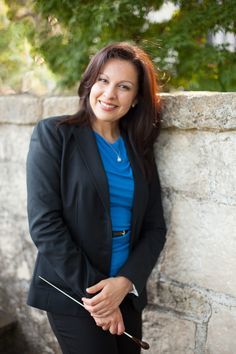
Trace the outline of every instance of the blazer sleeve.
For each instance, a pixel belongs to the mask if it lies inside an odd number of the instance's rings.
[[[52,125],[50,118],[45,120],[40,121],[34,129],[31,139],[27,160],[27,205],[29,228],[31,236],[40,254],[44,256],[58,276],[74,293],[81,297],[87,294],[85,289],[90,286],[105,278],[105,276],[93,268],[86,256],[73,241],[69,231],[63,219],[61,194],[60,189],[60,179],[62,148],[62,142],[63,136],[56,130],[55,123],[55,119]]]
[[[155,166],[151,182],[149,184],[149,197],[146,211],[141,229],[140,238],[135,247],[132,251],[127,261],[116,276],[124,276],[131,280],[137,290],[138,294],[142,292],[146,285],[147,280],[164,246],[166,237],[166,227],[163,212],[160,183],[158,173]]]

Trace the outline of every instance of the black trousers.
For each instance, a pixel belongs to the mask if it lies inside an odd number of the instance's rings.
[[[47,313],[50,325],[57,339],[63,353],[64,354],[140,354],[140,349],[136,343],[125,335],[117,336],[119,335],[112,335],[109,331],[105,331],[101,328],[97,326],[94,320],[86,310],[84,310],[77,316],[70,316],[51,313]],[[126,332],[140,339],[142,335],[142,326],[141,313],[134,309],[129,299],[125,299],[120,307],[123,317]]]

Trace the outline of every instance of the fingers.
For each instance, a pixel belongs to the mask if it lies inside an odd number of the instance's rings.
[[[117,335],[122,335],[125,330],[124,323],[123,324],[123,320],[121,317],[118,321],[118,319],[111,322],[109,329],[110,333],[114,335],[116,334]]]
[[[91,298],[89,298],[83,297],[82,300],[85,307],[89,312],[98,315],[106,316],[110,313],[118,306],[119,306],[123,299],[123,294],[121,297],[119,293],[120,289],[117,290],[113,283],[115,282],[110,279],[106,280],[102,281],[99,283],[90,288],[90,292],[92,291],[100,289],[100,292]]]
[[[109,328],[110,333],[113,335],[115,335],[117,332],[117,326],[118,326],[117,322],[112,322]]]
[[[106,326],[102,326],[102,328],[105,332],[106,331],[109,329],[109,325],[104,325]]]
[[[104,283],[106,282],[103,280],[98,283],[86,289],[86,290],[89,294],[93,294],[102,290],[105,285]]]
[[[118,319],[117,320],[117,329],[116,334],[119,335],[123,334],[123,333],[125,330],[124,322],[123,321],[123,317],[119,308],[117,310]]]
[[[103,316],[105,317],[111,314],[114,310],[114,309],[118,307],[128,292],[132,283],[128,279],[124,277],[120,277],[114,278],[111,277],[101,281],[98,283],[88,288],[87,287],[87,292],[91,294],[96,294],[92,298],[88,298],[84,297],[82,299],[84,305],[87,311],[89,311],[92,315]]]
[[[103,306],[107,306],[110,302],[109,298],[107,296],[106,291],[101,291],[100,293],[96,295],[91,298],[89,298],[83,297],[82,300],[85,305],[90,306],[96,307],[95,306],[100,304],[106,301],[103,305]],[[95,284],[94,288],[96,286]],[[90,290],[92,288],[91,286]]]
[[[97,325],[97,326],[102,327],[103,330],[108,330],[111,324],[111,321],[108,319],[101,318],[103,319],[98,318],[94,318]]]
[[[97,305],[93,306],[87,305],[85,301],[83,301],[85,309],[91,313],[92,315],[96,316],[105,317],[111,314],[115,309],[116,308],[114,304],[112,304],[109,302],[104,301],[100,303]]]
[[[112,302],[110,298],[107,298],[105,294],[102,292],[97,295],[96,295],[91,299],[85,298],[83,297],[82,299],[85,309],[91,313],[91,314],[99,316],[103,316],[105,317],[112,313],[117,306],[116,302]]]
[[[101,327],[104,330],[109,330],[110,333],[114,335],[116,335],[114,334],[120,335],[124,333],[125,329],[123,321],[123,318],[119,308],[117,308],[110,316],[101,318],[97,317],[94,317],[94,319],[97,325]]]
[[[92,317],[102,318],[110,316],[114,310],[115,309],[113,309],[109,311],[99,313],[95,313],[95,312],[89,310],[85,307],[86,310],[89,311]]]
[[[123,321],[123,318],[121,322],[120,320],[118,323],[117,332],[116,334],[118,335],[122,335],[124,333],[125,329]]]
[[[99,294],[94,296],[94,297],[90,299],[85,297],[82,298],[82,300],[85,305],[95,307],[95,306],[100,304],[105,301],[108,301],[104,299],[104,295],[103,293],[99,293]]]

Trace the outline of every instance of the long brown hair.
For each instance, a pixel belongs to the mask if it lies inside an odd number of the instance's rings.
[[[139,158],[141,162],[144,174],[149,178],[152,172],[153,164],[153,145],[158,135],[160,126],[160,99],[155,70],[152,62],[148,55],[139,47],[123,42],[111,44],[100,50],[91,60],[82,76],[78,90],[78,94],[80,98],[80,106],[79,110],[76,114],[68,116],[62,120],[60,124],[74,124],[87,125],[91,126],[92,121],[95,118],[89,102],[89,97],[92,86],[96,81],[101,69],[109,59],[120,59],[129,61],[135,66],[138,74],[138,89],[137,102],[136,106],[131,108],[119,122],[120,131],[124,131],[128,134],[129,140],[136,154]]]

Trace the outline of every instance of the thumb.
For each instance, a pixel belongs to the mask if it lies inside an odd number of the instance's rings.
[[[100,282],[86,289],[86,290],[89,294],[93,294],[98,292],[102,290],[104,286],[104,282],[102,281],[100,281]]]

